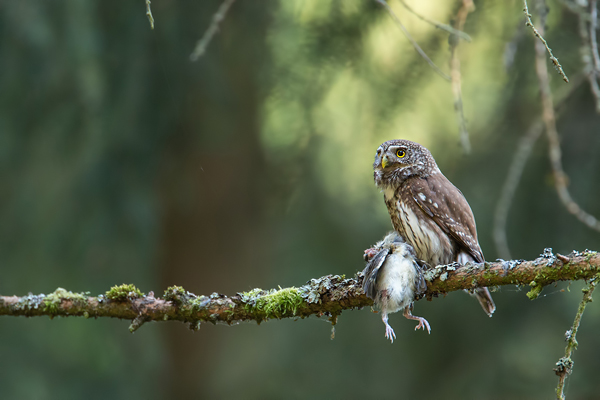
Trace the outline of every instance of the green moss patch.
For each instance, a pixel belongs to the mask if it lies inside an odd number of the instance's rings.
[[[135,285],[131,284],[123,284],[118,286],[114,286],[104,294],[107,299],[118,301],[133,300],[133,299],[142,298],[144,295]]]
[[[254,289],[251,291],[239,294],[242,300],[245,304],[245,308],[247,312],[257,314],[264,314],[264,318],[282,318],[290,315],[295,316],[300,308],[304,305],[304,300],[299,290],[294,287],[284,289],[274,290],[267,292],[260,289]]]

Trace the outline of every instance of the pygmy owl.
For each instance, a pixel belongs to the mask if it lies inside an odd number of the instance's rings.
[[[462,194],[441,172],[429,150],[419,144],[406,140],[393,140],[384,143],[378,148],[373,166],[375,183],[384,194],[385,201],[394,228],[414,249],[417,258],[424,261],[431,267],[457,262],[463,265],[469,261],[484,262],[484,257],[478,242],[475,221],[471,208]],[[495,305],[487,288],[478,288],[474,292],[482,307],[490,317],[495,310]]]
[[[372,249],[376,254],[370,258],[363,272],[363,290],[368,297],[374,300],[375,305],[380,307],[384,324],[386,328],[385,335],[392,343],[396,336],[388,321],[388,313],[394,313],[402,309],[406,318],[419,321],[415,329],[426,328],[430,333],[430,325],[424,318],[413,316],[411,312],[415,296],[424,293],[426,289],[426,285],[421,268],[417,262],[413,248],[409,245],[395,232],[391,232],[381,241],[376,244]]]

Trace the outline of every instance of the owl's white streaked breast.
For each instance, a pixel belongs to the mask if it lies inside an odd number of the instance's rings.
[[[447,241],[447,236],[441,232],[436,232],[434,227],[426,220],[423,217],[419,218],[415,213],[411,207],[399,199],[397,203],[397,208],[402,228],[402,235],[407,242],[412,245],[415,250],[417,257],[425,261],[432,266],[448,263],[452,261],[443,259],[446,253],[445,249],[449,246],[449,243],[442,243],[442,239]]]

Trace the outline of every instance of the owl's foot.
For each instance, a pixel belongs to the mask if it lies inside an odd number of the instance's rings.
[[[396,337],[395,333],[392,327],[389,325],[388,320],[388,316],[386,312],[382,312],[382,320],[384,323],[386,328],[385,335],[386,339],[389,339],[393,344],[393,342]]]
[[[425,330],[426,327],[428,332],[430,335],[430,326],[428,322],[425,318],[412,315],[411,310],[412,306],[406,306],[403,314],[405,318],[419,321],[419,323],[415,328],[415,330],[421,329]]]

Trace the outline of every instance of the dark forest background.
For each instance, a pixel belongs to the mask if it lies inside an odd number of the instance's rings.
[[[521,1],[480,0],[464,27],[474,42],[460,44],[465,109],[473,151],[466,156],[460,145],[450,85],[433,72],[402,35],[386,12],[373,1],[316,0],[236,1],[202,59],[192,64],[188,58],[221,2],[156,0],[151,4],[157,27],[151,31],[142,1],[0,1],[0,294],[50,293],[58,287],[98,295],[116,284],[132,283],[157,295],[174,283],[200,295],[303,285],[307,280],[331,273],[350,276],[364,267],[362,252],[391,228],[385,205],[372,180],[372,161],[378,144],[397,137],[417,141],[429,148],[446,176],[463,191],[475,214],[483,252],[490,261],[499,257],[492,240],[493,212],[520,137],[540,115],[539,91],[534,66],[534,37],[525,27]],[[390,319],[399,339],[392,345],[386,340],[380,317],[366,309],[342,313],[333,340],[327,319],[288,320],[225,326],[204,325],[195,333],[180,323],[153,323],[129,335],[127,321],[4,317],[0,321],[0,399],[213,398],[373,398],[552,399],[557,379],[552,369],[564,350],[564,337],[581,298],[578,283],[547,287],[536,301],[526,299],[527,288],[503,287],[493,294],[499,309],[491,320],[464,292],[415,304],[415,314],[426,317],[432,325],[432,335],[413,331],[414,323],[394,314]],[[549,246],[559,253],[588,249],[600,250],[600,235],[574,219],[557,200],[547,156],[547,140],[542,136],[533,151],[509,214],[508,236],[513,258],[532,259]],[[564,163],[573,196],[587,211],[600,216],[600,121],[588,84],[581,85],[568,101],[558,121]],[[573,374],[568,380],[567,397],[590,398],[600,394],[600,307],[591,303],[583,318]],[[559,2],[549,1],[547,40],[572,79],[582,71],[577,17]],[[390,2],[414,37],[441,68],[448,72],[448,34],[418,20],[395,2]],[[410,1],[420,13],[449,24],[461,1]],[[560,91],[566,85],[552,69],[552,87]]]

